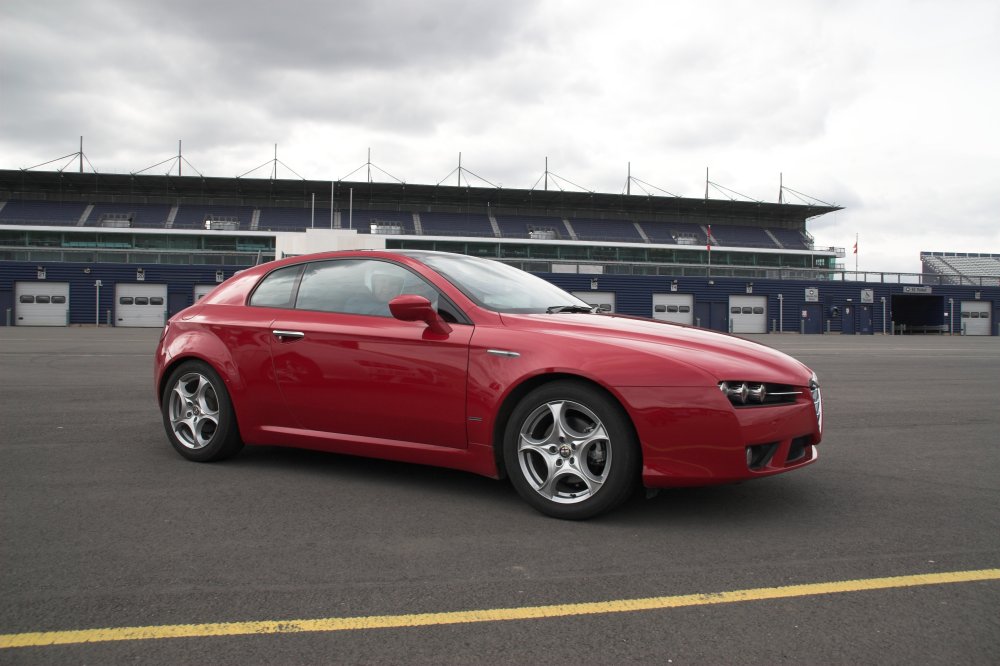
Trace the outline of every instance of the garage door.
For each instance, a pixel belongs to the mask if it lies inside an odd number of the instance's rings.
[[[767,333],[766,296],[741,296],[732,295],[729,300],[731,329],[733,333]]]
[[[694,325],[693,296],[689,294],[664,293],[652,295],[653,311],[652,315],[654,319],[689,325]]]
[[[983,301],[961,301],[961,318],[962,326],[965,335],[991,335],[991,320],[990,303]]]
[[[615,292],[585,291],[576,291],[571,293],[580,299],[604,312],[615,312]]]
[[[20,326],[67,326],[69,314],[69,283],[41,281],[33,282],[17,282],[15,289],[15,311],[14,324]]]
[[[198,301],[218,286],[218,284],[212,284],[210,285],[195,285],[194,290],[194,302]]]
[[[167,311],[167,285],[139,283],[133,284],[117,284],[115,295],[116,312],[115,317],[116,326],[127,327],[161,327],[165,324]]]

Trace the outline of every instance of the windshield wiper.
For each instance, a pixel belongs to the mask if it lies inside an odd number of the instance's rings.
[[[550,314],[557,313],[594,313],[594,308],[590,306],[576,305],[560,305],[558,306],[551,306],[546,309],[546,313]]]

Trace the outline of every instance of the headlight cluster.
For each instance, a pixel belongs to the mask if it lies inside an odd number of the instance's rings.
[[[813,372],[810,382],[809,387],[816,414],[819,429],[822,430],[823,420],[822,397],[817,375]]]
[[[737,407],[784,404],[793,402],[800,393],[790,386],[757,382],[739,381],[724,381],[719,383],[719,388],[732,404]]]

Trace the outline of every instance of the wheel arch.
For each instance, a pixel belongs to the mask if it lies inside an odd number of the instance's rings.
[[[639,442],[636,427],[631,415],[620,397],[603,384],[581,375],[564,372],[556,372],[526,378],[509,391],[501,405],[493,422],[492,445],[494,460],[499,478],[504,479],[507,475],[503,459],[503,445],[506,428],[511,415],[522,399],[532,391],[544,385],[559,381],[573,381],[596,389],[605,394],[621,411],[628,425],[632,429],[637,445]],[[637,452],[641,466],[643,455],[640,445]]]
[[[160,351],[163,364],[157,384],[157,400],[162,404],[163,391],[172,372],[181,364],[188,361],[198,361],[207,365],[220,376],[231,396],[235,393],[243,392],[244,381],[229,349],[215,334],[197,329],[183,329],[165,339]]]
[[[160,375],[157,388],[157,398],[158,404],[162,407],[165,392],[169,380],[171,376],[178,367],[186,362],[195,361],[201,362],[207,365],[226,381],[226,376],[217,366],[207,359],[201,356],[190,354],[183,355],[171,358],[169,362],[165,364]]]

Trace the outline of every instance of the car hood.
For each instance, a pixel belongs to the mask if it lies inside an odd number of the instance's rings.
[[[712,375],[717,381],[736,380],[781,383],[802,386],[808,385],[812,372],[807,366],[786,354],[761,344],[730,335],[698,328],[643,318],[604,314],[558,313],[558,314],[502,315],[505,325],[523,330],[533,330],[551,335],[577,339],[586,344],[604,345],[643,352],[695,367]]]

